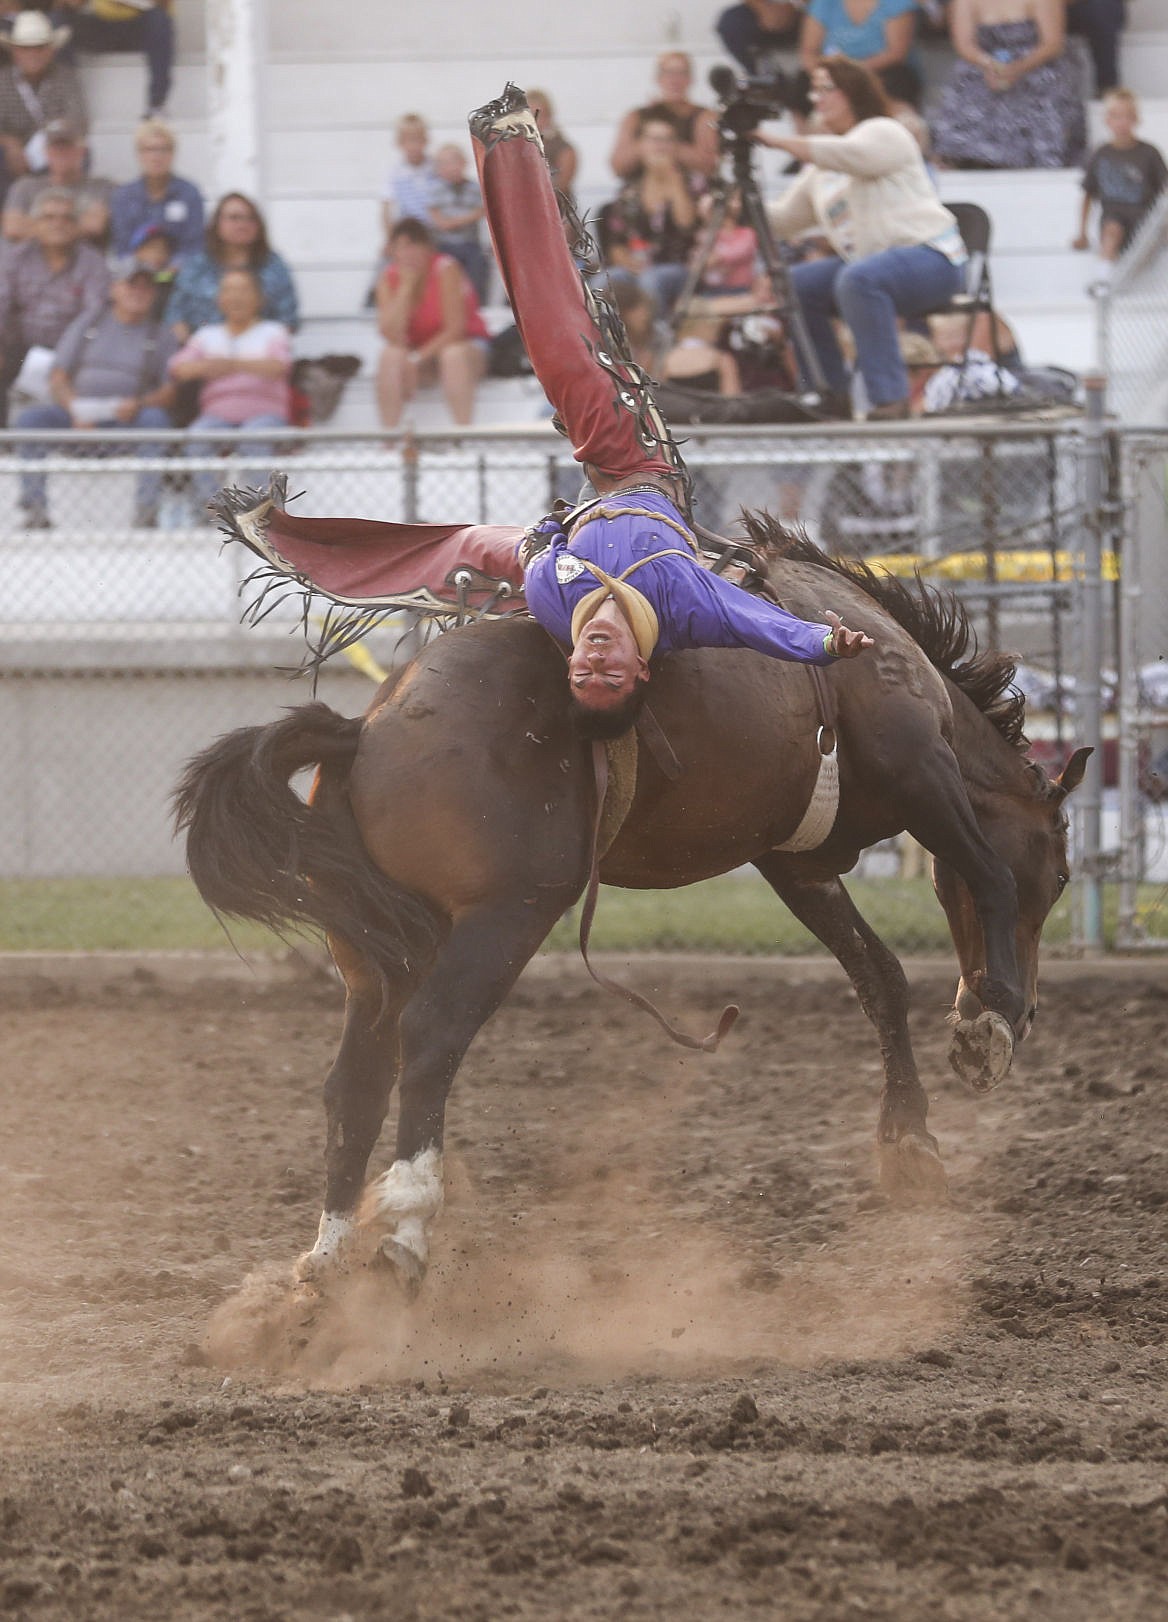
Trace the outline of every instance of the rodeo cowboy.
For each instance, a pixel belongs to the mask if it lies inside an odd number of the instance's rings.
[[[598,496],[563,519],[547,518],[528,531],[517,552],[530,613],[570,652],[568,674],[573,701],[593,735],[613,735],[631,725],[645,691],[652,654],[693,647],[745,647],[781,659],[822,665],[859,654],[873,642],[828,611],[826,623],[807,622],[729,583],[700,564],[689,512],[688,476],[674,441],[649,392],[644,375],[629,357],[620,317],[582,281],[569,250],[537,127],[522,92],[510,84],[501,98],[471,113],[469,121],[489,227],[512,311],[531,364]]]

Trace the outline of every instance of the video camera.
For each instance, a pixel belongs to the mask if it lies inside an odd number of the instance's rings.
[[[728,65],[720,64],[710,70],[709,82],[722,105],[718,120],[719,129],[725,139],[741,139],[751,134],[763,120],[776,118],[786,111],[806,112],[806,93],[795,78],[777,69],[771,74],[740,79]]]

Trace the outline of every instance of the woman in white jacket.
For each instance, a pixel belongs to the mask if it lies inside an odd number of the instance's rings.
[[[805,166],[791,188],[767,209],[775,234],[786,239],[813,229],[828,240],[830,255],[794,266],[792,284],[836,410],[848,416],[848,372],[833,329],[833,318],[841,316],[851,330],[869,404],[868,418],[885,419],[908,416],[909,384],[898,340],[898,318],[923,314],[942,305],[963,288],[966,253],[953,215],[941,204],[915,139],[890,115],[879,83],[861,66],[841,56],[822,59],[812,74],[811,87],[821,133],[790,137],[757,133],[757,141],[790,153]]]

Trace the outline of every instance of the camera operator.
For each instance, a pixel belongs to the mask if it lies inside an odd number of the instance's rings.
[[[864,67],[843,57],[831,57],[817,64],[811,77],[820,134],[787,137],[754,132],[754,141],[789,153],[805,166],[788,191],[767,209],[774,234],[785,239],[813,229],[828,239],[831,255],[793,266],[789,278],[826,381],[831,409],[850,416],[847,372],[832,323],[840,315],[854,334],[857,364],[867,391],[870,420],[908,417],[909,384],[898,341],[897,318],[921,315],[942,305],[963,288],[966,253],[953,215],[941,204],[914,137],[891,116],[880,84]]]

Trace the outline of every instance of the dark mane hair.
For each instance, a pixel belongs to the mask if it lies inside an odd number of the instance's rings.
[[[928,585],[916,572],[909,581],[875,571],[860,559],[836,559],[823,552],[803,534],[788,530],[768,514],[743,512],[743,519],[751,541],[767,561],[787,561],[812,564],[850,580],[887,611],[920,647],[937,670],[950,679],[967,696],[1009,744],[1022,753],[1029,747],[1024,732],[1025,696],[1014,684],[1016,661],[1008,655],[979,648],[977,637],[963,605],[953,594]]]

